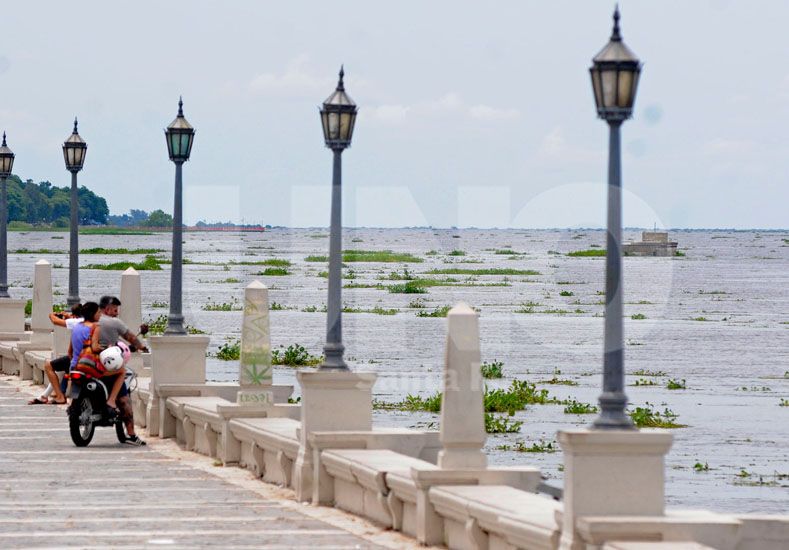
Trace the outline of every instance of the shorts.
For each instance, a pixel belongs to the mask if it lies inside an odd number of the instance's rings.
[[[70,367],[71,362],[71,358],[67,356],[62,356],[51,360],[50,363],[54,371],[59,372],[68,372]]]
[[[119,398],[124,397],[129,395],[128,387],[127,386],[125,382],[124,381],[118,395]]]

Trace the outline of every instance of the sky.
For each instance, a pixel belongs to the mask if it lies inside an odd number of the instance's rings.
[[[17,157],[14,171],[22,178],[69,185],[61,150],[76,115],[89,152],[78,182],[106,198],[112,213],[161,208],[172,213],[174,167],[168,160],[163,130],[176,115],[178,96],[183,94],[185,115],[197,130],[191,160],[184,167],[184,211],[187,224],[200,219],[293,226],[328,226],[332,160],[323,143],[317,107],[334,89],[340,64],[344,62],[346,90],[360,107],[352,147],[343,153],[343,224],[349,226],[604,227],[608,133],[606,123],[596,118],[588,70],[592,57],[609,41],[613,2],[596,0],[402,1],[275,2],[252,0],[169,2],[146,0],[128,2],[7,1],[0,36],[0,125]],[[755,2],[727,0],[628,0],[620,2],[623,40],[644,62],[633,118],[622,126],[624,225],[632,227],[789,228],[789,72],[788,3],[782,0]]]

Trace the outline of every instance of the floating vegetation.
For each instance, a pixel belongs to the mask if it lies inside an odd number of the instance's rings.
[[[686,255],[685,253],[679,250],[676,250],[674,254],[675,257],[685,257]]]
[[[531,453],[553,453],[559,450],[558,445],[553,442],[548,441],[540,440],[529,445],[522,441],[518,441],[513,445],[501,445],[495,448],[498,450]]]
[[[743,386],[739,388],[736,388],[736,391],[740,391],[761,392],[770,392],[772,391],[770,387],[764,386],[758,387],[760,386],[753,386],[749,387],[745,386]]]
[[[556,284],[559,285],[574,285],[587,284],[587,282],[581,281],[557,281]]]
[[[705,322],[710,320],[703,316],[699,316],[699,317],[692,318],[693,321]]]
[[[636,376],[658,377],[667,376],[667,373],[663,371],[654,371],[644,369],[640,369],[632,372],[632,374]]]
[[[156,309],[166,309],[170,306],[167,302],[161,301],[153,301],[150,306],[151,308]]]
[[[643,320],[647,318],[646,315],[645,315],[641,313],[637,313],[632,315],[631,314],[631,319],[634,320]]]
[[[594,405],[586,403],[576,401],[574,398],[565,405],[564,412],[566,414],[593,414],[598,412],[598,407]]]
[[[702,463],[698,460],[693,466],[694,471],[697,472],[706,472],[710,470],[710,468],[707,462]]]
[[[287,308],[281,304],[275,301],[270,303],[269,310],[272,311],[279,311],[289,309]]]
[[[219,303],[210,301],[204,305],[200,308],[204,311],[222,311],[226,312],[233,311],[241,311],[243,307],[236,298],[229,302]]]
[[[480,366],[481,373],[484,378],[488,379],[501,378],[503,377],[503,362],[494,360],[490,363],[484,361]]]
[[[416,294],[424,294],[428,292],[426,288],[418,283],[417,281],[409,281],[405,283],[398,285],[392,285],[388,286],[388,291],[391,293]]]
[[[416,298],[418,299],[412,300],[408,303],[406,307],[411,308],[418,309],[422,309],[426,307],[426,305],[425,301],[421,298]]]
[[[741,469],[734,482],[734,485],[756,487],[760,486],[771,487],[785,487],[788,486],[779,482],[789,479],[789,474],[782,474],[778,472],[771,474],[763,475],[749,472],[745,469]]]
[[[328,261],[328,256],[322,255],[310,255],[306,257],[305,257],[304,261],[309,262],[320,262],[327,263]]]
[[[672,428],[676,428],[687,427],[685,425],[674,422],[678,417],[678,415],[666,407],[663,412],[657,410],[653,410],[651,404],[647,402],[644,407],[636,407],[633,411],[627,412],[637,427]]]
[[[23,254],[65,254],[69,251],[64,250],[42,249],[33,249],[22,248],[15,250],[10,253]]]
[[[136,249],[118,248],[104,248],[99,247],[80,250],[80,254],[105,254],[109,255],[114,254],[123,254],[125,255],[140,254],[150,255],[164,252],[164,249],[150,248],[140,248]]]
[[[264,270],[257,273],[257,275],[266,276],[286,276],[292,274],[286,268],[280,267],[269,267]]]
[[[323,312],[323,313],[327,312],[327,306],[323,305],[320,309],[316,306],[312,305],[311,306],[307,306],[300,311],[305,312],[311,313],[318,312]]]
[[[370,309],[355,308],[350,306],[345,306],[341,309],[343,313],[369,313],[381,315],[394,315],[398,313],[398,309],[386,309],[379,306],[375,306],[374,308]]]
[[[683,390],[687,389],[685,379],[679,380],[669,379],[667,383],[667,389],[672,390]]]
[[[215,356],[217,358],[224,361],[239,360],[240,356],[241,346],[240,339],[231,339],[227,340],[219,347]]]
[[[416,314],[417,317],[421,317],[442,318],[447,316],[452,306],[446,305],[437,308],[430,312],[426,311],[417,311]]]
[[[778,404],[778,406],[783,407],[789,407],[789,400],[785,399],[786,398],[781,398]]]
[[[700,290],[699,289],[698,294],[703,295],[723,295],[728,294],[727,292],[719,290],[706,291],[704,290]]]
[[[399,263],[420,263],[424,260],[409,253],[400,253],[387,250],[376,251],[372,250],[344,250],[342,260],[345,262],[379,262],[390,263],[394,262]]]
[[[128,262],[128,261],[105,264],[89,264],[81,267],[81,269],[115,270],[125,270],[131,267],[138,271],[152,270],[162,270],[160,263],[164,263],[158,258],[149,255],[141,262]]]
[[[417,277],[410,272],[409,272],[407,268],[403,268],[402,273],[397,271],[393,271],[387,276],[379,277],[379,279],[386,280],[413,280]]]
[[[348,289],[366,288],[368,289],[372,288],[377,289],[385,289],[389,287],[380,283],[373,283],[375,284],[367,283],[348,283],[343,286],[343,288]]]
[[[426,256],[434,256],[438,255],[438,251],[436,250],[430,250],[425,253]]]
[[[168,314],[161,314],[155,318],[147,321],[149,328],[149,334],[154,335],[159,335],[163,334],[167,327],[168,323]],[[190,325],[183,325],[188,334],[206,334],[206,332]]]
[[[593,248],[591,249],[574,251],[567,253],[567,256],[574,257],[602,257],[606,256],[606,249]]]
[[[484,415],[484,424],[486,433],[519,433],[523,422],[510,419],[506,416],[497,416],[486,412]]]
[[[540,275],[540,272],[533,270],[525,270],[506,268],[490,268],[476,269],[454,268],[446,268],[442,269],[434,269],[427,272],[427,274],[444,275],[470,275],[474,276],[491,275],[518,275],[533,276]]]
[[[563,315],[570,313],[568,310],[560,309],[546,309],[538,313],[550,314],[554,314]]]
[[[539,381],[538,383],[542,384],[555,385],[578,386],[578,382],[573,381],[568,379],[561,379],[556,376],[555,375],[552,379]]]
[[[298,344],[293,344],[284,349],[278,349],[272,350],[272,364],[276,365],[295,366],[315,366],[319,364],[323,361],[323,357],[314,356],[309,353],[306,348]],[[285,348],[281,344],[280,348]]]
[[[657,382],[643,378],[638,378],[632,386],[653,386],[657,385]]]
[[[525,252],[521,252],[515,251],[511,249],[498,249],[494,251],[494,254],[499,255],[509,255],[514,256],[523,255],[527,255],[527,253]]]
[[[560,292],[560,296],[567,297],[573,296],[574,294],[574,293],[570,291],[563,290]]]
[[[465,256],[466,254],[466,252],[462,250],[453,250],[446,255],[451,256]]]

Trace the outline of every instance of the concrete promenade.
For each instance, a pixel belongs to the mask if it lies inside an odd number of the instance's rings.
[[[288,500],[286,491],[251,479],[251,475],[242,469],[215,467],[210,459],[181,451],[171,442],[155,440],[146,447],[120,445],[111,428],[98,428],[91,446],[80,450],[70,441],[65,407],[46,405],[27,406],[31,392],[40,392],[40,387],[20,388],[20,382],[0,377],[0,548],[81,547],[137,547],[295,548],[304,547],[337,548],[403,548],[414,543],[394,533],[385,533],[366,522],[337,511],[308,507]]]

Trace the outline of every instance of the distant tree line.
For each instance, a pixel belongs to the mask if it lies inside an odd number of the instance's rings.
[[[48,181],[36,183],[29,179],[23,182],[18,176],[13,175],[7,179],[8,207],[8,222],[23,222],[33,224],[49,224],[55,227],[67,227],[70,222],[70,186],[60,187],[54,186]],[[80,187],[78,191],[79,205],[79,224],[84,225],[108,224],[109,210],[105,199],[97,195],[85,187]]]
[[[128,214],[116,215],[110,215],[108,218],[108,223],[115,226],[125,227],[129,226],[146,227],[171,227],[173,224],[173,217],[160,209],[155,210],[149,213],[143,210],[131,209]]]

